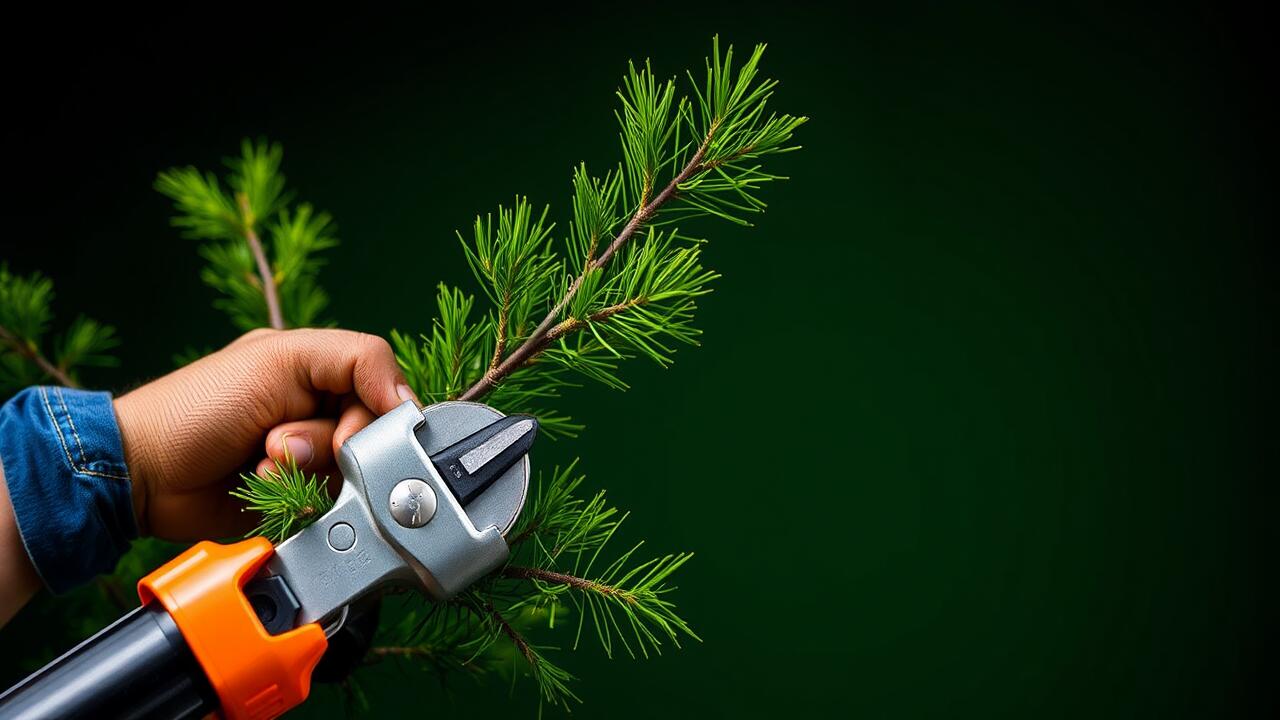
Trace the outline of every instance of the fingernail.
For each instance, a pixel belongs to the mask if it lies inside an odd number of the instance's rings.
[[[413,401],[417,405],[422,405],[411,389],[407,384],[399,384],[396,388],[397,395],[401,401]]]
[[[283,443],[287,452],[298,466],[305,466],[312,460],[314,452],[312,444],[309,438],[302,436],[285,436]]]

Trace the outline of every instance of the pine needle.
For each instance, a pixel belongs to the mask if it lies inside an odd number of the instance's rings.
[[[334,505],[326,490],[326,478],[322,479],[299,469],[294,458],[289,454],[286,464],[275,460],[275,468],[262,474],[254,473],[241,474],[244,485],[229,493],[246,503],[244,510],[261,513],[261,520],[248,536],[263,536],[277,543],[293,535],[323,516]]]

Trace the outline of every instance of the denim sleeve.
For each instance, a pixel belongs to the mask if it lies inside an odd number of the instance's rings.
[[[0,460],[24,546],[44,584],[55,593],[63,593],[113,568],[138,533],[132,506],[130,477],[125,463],[120,433],[109,393],[49,387],[32,387],[24,390],[0,407]]]

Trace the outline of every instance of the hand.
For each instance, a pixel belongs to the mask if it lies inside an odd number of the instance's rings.
[[[172,540],[229,537],[247,532],[256,522],[228,493],[244,470],[266,470],[290,453],[301,468],[337,479],[334,457],[345,439],[406,400],[417,400],[405,383],[387,341],[372,335],[340,330],[260,330],[249,332],[221,350],[117,398],[114,403],[133,484],[133,502],[140,532]]]

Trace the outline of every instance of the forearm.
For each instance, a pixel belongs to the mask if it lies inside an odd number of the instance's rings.
[[[40,582],[21,539],[4,475],[2,461],[0,457],[0,625],[6,624],[40,587]]]

